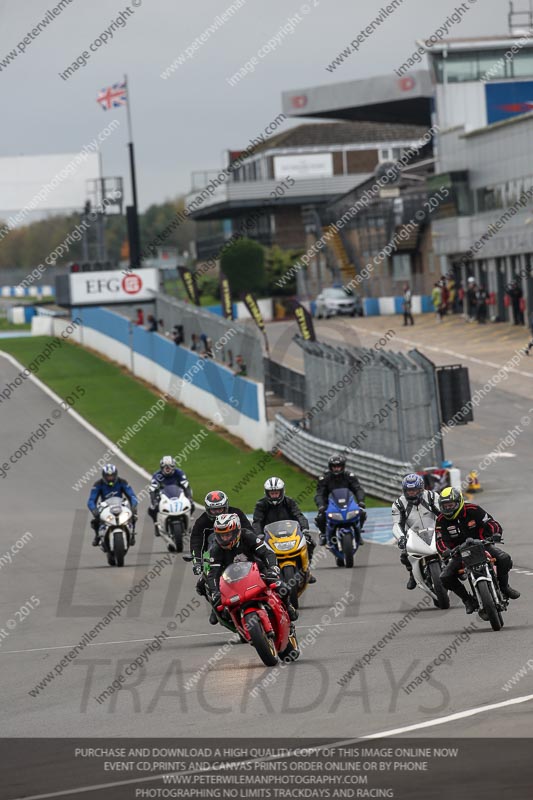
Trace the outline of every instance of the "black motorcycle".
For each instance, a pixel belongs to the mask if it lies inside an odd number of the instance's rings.
[[[468,581],[471,595],[476,599],[479,607],[478,614],[482,620],[489,621],[494,631],[499,631],[504,625],[502,613],[507,610],[509,602],[502,594],[499,585],[494,564],[496,560],[485,550],[485,545],[495,543],[493,538],[487,538],[483,540],[468,538],[464,543],[459,545],[451,551],[451,557],[460,556],[463,562],[463,566],[459,571],[459,578]]]

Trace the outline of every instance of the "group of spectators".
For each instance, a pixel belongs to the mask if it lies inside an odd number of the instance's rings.
[[[181,345],[186,346],[185,341],[184,329],[182,325],[177,324],[173,326],[172,331],[165,333],[163,319],[158,320],[151,314],[147,315],[145,327],[144,313],[143,308],[138,308],[136,312],[135,325],[142,326],[149,332],[158,332],[172,339],[176,346]],[[189,348],[192,351],[198,353],[200,357],[215,359],[215,350],[212,338],[208,337],[204,332],[199,335],[192,333]],[[222,348],[216,352],[220,352],[222,363],[226,366],[234,371],[236,375],[243,376],[247,376],[247,367],[242,355],[238,354],[234,360],[233,351]]]
[[[435,282],[431,295],[433,305],[436,315],[437,322],[441,322],[443,316],[453,313],[460,313],[464,300],[464,294],[461,284],[457,285],[455,279],[444,276],[437,282]]]

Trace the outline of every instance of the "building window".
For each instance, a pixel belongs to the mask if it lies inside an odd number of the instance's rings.
[[[533,77],[533,51],[524,49],[514,55],[514,57],[509,62],[509,66],[512,70],[512,77]]]
[[[409,254],[403,254],[399,255],[397,254],[392,256],[392,277],[394,281],[410,281],[412,276],[411,262],[411,258]]]

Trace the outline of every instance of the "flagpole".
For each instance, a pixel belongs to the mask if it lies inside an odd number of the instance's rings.
[[[130,93],[127,74],[124,78],[126,90],[127,103],[126,101],[129,140],[128,144],[132,190],[132,201],[133,199],[131,219],[128,228],[130,243],[130,255],[131,265],[135,267],[141,266],[141,253],[138,214],[138,202],[135,163],[131,116],[130,101]]]

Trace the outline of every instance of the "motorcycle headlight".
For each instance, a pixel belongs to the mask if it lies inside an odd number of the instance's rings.
[[[103,515],[103,521],[108,524],[114,524],[115,520],[115,515],[110,512],[109,511]]]
[[[331,512],[333,513],[329,513],[328,516],[331,519],[341,521],[343,520],[343,516],[341,513],[335,512]]]
[[[358,515],[359,515],[359,510],[353,510],[348,512],[347,513],[347,519],[352,519]]]
[[[292,539],[294,540],[289,540],[275,543],[274,547],[279,550],[284,551],[290,550],[294,548],[297,543],[297,539]]]

